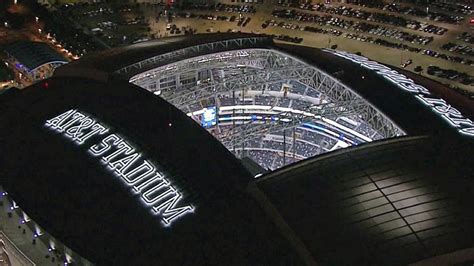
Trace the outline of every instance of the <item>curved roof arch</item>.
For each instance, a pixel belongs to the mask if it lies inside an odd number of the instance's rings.
[[[277,114],[276,121],[287,121],[278,127],[270,126],[274,132],[305,124],[311,117],[316,118],[322,116],[342,116],[346,113],[357,113],[377,133],[362,133],[370,135],[356,141],[344,140],[346,135],[355,135],[357,139],[358,133],[343,125],[339,125],[340,133],[336,131],[329,132],[337,143],[340,136],[344,142],[339,147],[375,139],[399,136],[405,134],[426,134],[453,133],[452,128],[447,125],[430,110],[423,110],[423,106],[409,95],[405,95],[396,85],[374,77],[374,71],[364,71],[363,67],[357,65],[357,71],[352,72],[351,62],[342,62],[340,57],[328,51],[305,47],[295,49],[291,46],[272,42],[269,36],[249,34],[213,34],[188,37],[175,37],[163,40],[135,45],[128,48],[120,48],[105,54],[106,59],[98,61],[94,56],[84,58],[86,62],[75,62],[71,68],[90,65],[101,68],[104,61],[127,58],[118,65],[108,65],[107,70],[157,94],[193,117],[209,106],[202,106],[203,110],[196,110],[195,102],[202,101],[216,102],[215,94],[232,93],[241,90],[259,90],[263,92],[268,84],[287,81],[293,79],[304,82],[308,87],[327,98],[318,98],[320,109],[315,108],[318,104],[314,103],[301,110],[290,108]],[[181,73],[185,76],[205,69],[223,71],[232,65],[245,68],[242,73],[219,80],[191,82],[194,86],[184,85],[184,91],[172,90],[174,85],[177,89]],[[252,118],[251,121],[261,123],[254,128],[240,127],[247,132],[244,136],[237,137],[227,134],[221,141],[234,152],[247,142],[252,135],[258,135],[260,131],[269,131],[268,125]],[[222,118],[231,121],[238,119],[239,124],[243,124],[245,119],[250,122],[249,117],[235,116]],[[409,104],[400,109],[395,102],[387,101],[390,97]],[[160,79],[172,86],[163,90]],[[317,132],[318,126],[309,124],[318,134],[324,135],[322,131]],[[436,128],[423,126],[432,123],[437,124]],[[432,121],[424,124],[415,122],[416,120]],[[377,91],[368,91],[368,88],[377,88]],[[311,96],[305,95],[305,100],[311,100]],[[266,118],[256,113],[256,117]],[[220,114],[219,105],[216,113]],[[217,124],[221,121],[218,117]]]
[[[49,64],[65,64],[69,61],[64,57],[51,48],[48,44],[40,42],[31,42],[21,41],[23,42],[18,42],[7,45],[4,50],[9,56],[13,57],[23,65],[30,72],[34,71],[42,66]]]
[[[164,262],[168,265],[187,264],[250,264],[257,262],[264,264],[275,264],[281,259],[260,256],[262,251],[283,253],[290,248],[276,232],[273,224],[267,219],[261,219],[254,215],[259,210],[254,200],[246,194],[245,189],[252,177],[234,156],[210,135],[180,111],[165,101],[123,80],[103,82],[87,79],[55,78],[39,82],[26,90],[16,91],[2,98],[0,124],[4,125],[0,138],[1,150],[9,150],[9,156],[0,158],[2,167],[1,184],[12,200],[40,227],[69,248],[98,265],[119,265],[125,262],[135,265],[159,264]],[[290,254],[285,261],[289,264],[299,264],[299,258]],[[128,168],[125,159],[136,155]],[[270,238],[273,243],[266,243]]]
[[[403,137],[398,139],[384,140],[334,152],[291,165],[258,178],[256,184],[261,198],[260,203],[268,210],[275,208],[321,265],[404,265],[460,250],[471,249],[458,259],[459,262],[471,260],[474,241],[474,212],[471,208],[474,166],[472,157],[467,156],[468,150],[473,148],[474,143],[469,141],[448,141],[443,143],[428,137]],[[444,263],[435,259],[432,264]]]
[[[474,246],[473,179],[473,141],[454,132],[437,114],[372,71],[322,50],[282,45],[266,41],[257,45],[230,49],[234,53],[240,49],[271,49],[283,52],[323,71],[336,86],[346,85],[406,130],[412,136],[378,141],[335,151],[288,166],[255,179],[228,150],[182,112],[159,97],[128,82],[128,76],[115,73],[118,69],[146,59],[153,50],[153,56],[159,56],[159,46],[134,46],[134,50],[109,51],[107,56],[90,57],[61,67],[52,78],[21,91],[12,91],[0,97],[0,124],[6,125],[0,133],[0,148],[9,155],[0,157],[1,184],[22,210],[49,233],[83,256],[98,264],[121,264],[218,265],[284,265],[319,264],[323,265],[348,264],[396,265],[409,263]],[[118,151],[106,148],[120,146],[129,157],[139,150],[142,156],[136,162],[146,165],[145,161],[156,166],[147,179],[132,180],[133,174],[117,171],[127,160],[114,161]],[[206,43],[206,39],[215,42],[223,35],[203,35],[162,41],[164,52]],[[153,204],[169,196],[192,209],[169,226],[162,225],[162,217],[172,218],[179,210],[168,209],[165,216],[163,204]],[[109,130],[82,142],[84,135],[77,135],[79,129],[93,127],[100,132],[102,126]],[[170,63],[165,60],[140,69],[147,70]],[[256,64],[247,70],[254,79],[258,78]],[[152,194],[160,189],[166,189],[164,194],[158,194],[151,205]],[[184,60],[194,57],[187,54],[180,58],[178,51],[174,60]],[[104,72],[100,79],[93,75],[98,69]],[[320,76],[312,81],[319,85],[324,77]],[[141,191],[153,183],[153,190]],[[299,75],[304,74],[304,68],[295,71]],[[213,54],[212,50],[205,50],[206,56]],[[224,39],[228,41],[234,37],[226,35]],[[291,73],[287,68],[281,75]]]
[[[86,68],[104,71],[105,77],[113,72],[123,72],[119,75],[127,79],[139,73],[161,66],[198,56],[233,50],[259,48],[281,51],[329,74],[336,80],[345,84],[350,84],[350,88],[367,100],[371,102],[372,106],[390,117],[397,117],[397,124],[409,134],[436,134],[440,132],[449,133],[450,127],[443,126],[437,127],[425,127],[413,121],[418,120],[432,121],[426,124],[442,124],[443,119],[432,115],[432,111],[422,108],[420,104],[414,100],[412,95],[405,95],[396,84],[390,83],[377,76],[376,71],[366,69],[338,56],[319,49],[298,46],[298,50],[292,45],[273,42],[270,36],[251,34],[234,34],[218,33],[176,37],[133,45],[129,47],[113,49],[105,53],[94,55],[89,55],[56,71],[58,75],[78,76],[82,70],[87,76],[93,73]],[[474,110],[469,101],[437,83],[423,77],[417,76],[404,70],[394,69],[396,71],[410,77],[419,84],[428,84],[427,89],[436,96],[446,98],[468,118],[474,121]],[[403,109],[399,109],[396,102],[405,102]],[[72,69],[73,73],[68,73],[68,69]],[[134,70],[125,72],[126,68]],[[396,99],[391,102],[386,99]]]
[[[203,109],[194,109],[199,102],[210,101],[217,109],[217,123],[221,127],[213,132],[222,132],[223,121],[232,121],[233,129],[215,135],[225,146],[240,156],[245,156],[246,150],[260,150],[268,154],[270,150],[262,146],[268,144],[283,149],[274,156],[283,158],[283,164],[325,152],[334,148],[345,147],[367,141],[398,136],[406,134],[394,122],[385,116],[375,107],[366,101],[356,92],[324,71],[297,58],[286,52],[270,48],[246,48],[217,52],[210,54],[185,57],[185,53],[179,50],[175,52],[183,57],[180,61],[160,65],[131,77],[130,82],[156,93],[194,118],[209,106],[202,105]],[[285,141],[261,138],[270,134],[281,134],[287,130],[298,127],[303,130],[305,123],[312,127],[312,133],[320,135],[320,142],[330,143],[331,147],[321,148],[322,143],[306,146],[313,142],[306,142],[298,137],[293,129],[293,141],[289,140],[288,149]],[[287,108],[279,103],[269,107],[256,102],[259,96],[280,98],[278,102],[291,99],[289,104],[305,101],[307,106]],[[354,130],[338,124],[335,120],[340,117],[352,118],[358,124],[367,122],[370,132]],[[296,81],[306,87],[305,92],[294,92],[290,89],[283,93],[272,91],[272,85],[280,83],[286,84]],[[207,80],[188,83],[181,87],[183,76],[198,76],[202,73],[212,73]],[[220,96],[231,95],[235,101],[235,93],[239,94],[238,104],[233,106],[223,105]],[[271,169],[279,168],[280,163],[266,161],[264,167]],[[255,98],[254,103],[244,103],[244,96]],[[259,154],[246,153],[254,159],[262,161]],[[270,125],[264,120],[269,117],[278,123]],[[321,96],[313,98],[308,91],[313,91]],[[234,109],[225,116],[223,109]],[[319,126],[311,125],[312,121],[319,121]],[[175,84],[165,88],[162,79],[167,84]],[[336,130],[329,129],[336,125]],[[353,141],[347,138],[352,135]],[[263,112],[262,107],[267,107]]]
[[[239,34],[217,33],[212,35],[205,34],[201,34],[186,36],[177,36],[135,44],[125,47],[114,48],[103,52],[88,54],[80,59],[69,64],[62,70],[66,70],[70,67],[77,69],[87,68],[88,69],[93,69],[107,73],[120,72],[122,76],[128,79],[135,74],[157,66],[156,65],[174,62],[189,57],[189,53],[195,55],[212,53],[218,51],[223,51],[231,49],[238,49],[248,47],[265,47],[272,42],[270,37],[254,34]],[[180,49],[182,52],[175,52]],[[227,43],[225,44],[216,44],[218,43]]]

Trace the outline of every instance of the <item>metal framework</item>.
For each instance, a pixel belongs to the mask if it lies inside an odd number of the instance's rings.
[[[362,99],[362,98],[336,79],[325,73],[317,71],[310,80],[309,78],[307,84],[330,98],[333,102],[348,101],[356,99]],[[380,133],[385,138],[404,135],[406,134],[392,121],[371,105],[364,101],[363,110],[359,114],[363,120],[370,124],[374,130]]]
[[[268,37],[249,37],[245,38],[241,38],[217,41],[213,42],[207,43],[191,46],[181,49],[175,50],[171,52],[166,53],[157,55],[135,63],[115,71],[120,74],[127,74],[133,70],[139,70],[147,67],[154,66],[159,66],[162,62],[178,61],[175,59],[182,59],[192,57],[198,54],[212,53],[218,51],[223,51],[228,50],[255,46],[260,43],[264,43],[268,41]]]
[[[227,148],[237,147],[252,139],[257,138],[265,134],[272,134],[297,127],[304,123],[314,120],[318,120],[323,117],[328,118],[336,118],[342,116],[357,115],[364,108],[362,100],[354,100],[349,102],[327,103],[319,105],[313,105],[300,110],[306,112],[297,114],[290,112],[280,112],[277,117],[279,118],[278,121],[272,121],[264,123],[257,123],[249,122],[239,126],[234,127],[233,134],[221,138],[220,140]],[[290,120],[286,122],[280,122],[285,118]],[[356,108],[347,108],[348,106],[354,107]],[[312,113],[310,115],[304,113]]]
[[[210,84],[198,85],[188,89],[189,91],[182,94],[169,96],[169,98],[165,96],[168,101],[180,109],[193,102],[208,98],[220,93],[234,91],[243,89],[248,90],[252,89],[261,90],[261,87],[271,83],[276,83],[282,81],[287,81],[290,79],[296,79],[300,78],[305,70],[305,68],[299,66],[297,67],[287,66],[289,67],[274,69],[276,70],[270,72],[262,71],[255,72],[222,81],[212,81]]]
[[[235,106],[237,93],[237,99],[244,101],[244,95],[250,93],[268,95],[273,85],[292,81],[297,81],[320,94],[318,99],[299,109],[300,113],[296,112],[279,112],[274,115],[281,118],[271,122],[253,121],[245,123],[233,124],[232,134],[221,136],[220,140],[227,147],[234,150],[243,148],[246,142],[266,134],[273,134],[296,128],[304,123],[324,118],[351,117],[363,121],[371,127],[370,133],[365,132],[364,136],[372,139],[389,138],[406,134],[393,122],[351,89],[330,75],[289,55],[276,50],[260,48],[250,48],[267,39],[245,38],[210,43],[189,47],[153,57],[117,71],[122,74],[133,70],[137,74],[129,80],[135,84],[156,93],[183,111],[196,111],[189,109],[191,105],[211,99],[217,103],[220,96],[232,96]],[[209,79],[202,82],[199,78],[200,72],[209,74]],[[172,58],[174,63],[168,63]],[[220,71],[223,75],[215,74]],[[149,66],[158,66],[153,69]]]

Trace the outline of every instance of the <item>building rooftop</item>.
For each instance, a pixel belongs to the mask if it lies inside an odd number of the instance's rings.
[[[26,67],[29,72],[45,64],[54,63],[56,62],[61,63],[66,63],[69,61],[60,54],[59,54],[46,43],[38,42],[20,41],[22,42],[16,42],[8,45],[3,49],[7,54],[15,58],[18,62]]]
[[[125,261],[134,265],[140,265],[164,263],[170,265],[187,263],[202,264],[258,264],[273,265],[282,260],[283,256],[268,256],[273,253],[285,254],[285,264],[298,264],[298,258],[288,251],[289,247],[268,218],[259,216],[260,212],[255,202],[245,191],[246,185],[253,178],[232,154],[201,127],[176,108],[145,90],[121,80],[105,83],[84,79],[52,78],[24,90],[2,95],[0,145],[10,155],[1,157],[2,173],[2,186],[21,208],[43,229],[80,255],[97,264],[119,264]],[[137,193],[128,181],[139,177],[131,174],[125,179],[104,162],[103,156],[95,156],[91,149],[94,145],[100,151],[108,142],[113,152],[119,148],[104,138],[115,134],[142,155],[136,165],[146,159],[153,164],[166,180],[159,192],[174,190],[182,196],[174,208],[191,206],[193,210],[182,215],[168,226],[163,225],[163,218],[173,219],[173,212],[156,214],[153,209],[159,205],[148,205],[145,201],[144,191]],[[97,134],[81,143],[73,139],[74,127],[64,131],[52,127],[54,118],[72,109],[78,111],[65,120],[85,115],[109,129],[104,135]],[[161,194],[148,191],[148,199]],[[146,181],[134,185],[142,185]]]
[[[381,141],[341,150],[295,164],[269,174],[257,180],[258,187],[267,196],[263,204],[277,209],[282,218],[301,240],[318,263],[322,265],[404,265],[428,258],[474,246],[474,211],[472,207],[474,187],[474,160],[471,155],[474,142],[451,143],[443,142],[425,137],[405,137],[398,139]]]
[[[230,35],[213,35],[194,39],[176,38],[156,44],[138,44],[128,49],[110,51],[100,60],[100,54],[88,57],[58,69],[57,75],[25,90],[10,90],[0,96],[0,148],[7,156],[0,156],[2,186],[22,209],[47,232],[76,252],[96,264],[239,265],[296,265],[316,263],[320,265],[396,265],[412,263],[474,246],[474,165],[472,136],[462,135],[432,108],[373,71],[323,50],[274,44],[263,38],[261,43],[222,47],[216,49],[264,48],[287,53],[336,78],[401,126],[410,136],[372,142],[338,150],[290,165],[256,179],[251,175],[262,171],[247,161],[248,171],[225,147],[185,114],[161,98],[128,82],[129,74],[156,67],[155,61],[146,61],[150,55],[157,56],[183,48],[231,39]],[[146,66],[120,75],[115,71],[143,61]],[[178,60],[213,51],[211,47],[188,54],[176,53]],[[429,81],[419,79],[434,95],[443,94],[443,89],[431,89]],[[467,118],[473,118],[470,108],[461,101],[460,105]],[[100,69],[106,78],[84,77]],[[171,60],[164,57],[161,65]],[[75,77],[76,70],[85,71]],[[151,168],[139,168],[148,163]]]

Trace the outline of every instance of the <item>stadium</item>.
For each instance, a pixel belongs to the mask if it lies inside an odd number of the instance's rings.
[[[0,96],[2,115],[1,149],[8,155],[1,158],[4,223],[28,227],[36,244],[34,250],[17,235],[15,227],[2,226],[8,241],[3,245],[8,258],[28,265],[43,264],[35,260],[43,246],[50,262],[53,257],[66,264],[81,265],[108,264],[227,265],[469,265],[474,261],[473,160],[474,136],[474,108],[467,100],[435,82],[399,69],[393,69],[359,55],[328,49],[319,49],[275,43],[270,36],[247,34],[211,34],[171,38],[137,44],[87,56],[58,68],[53,77],[21,91],[11,90]]]

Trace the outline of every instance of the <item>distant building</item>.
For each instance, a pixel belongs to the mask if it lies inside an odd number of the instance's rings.
[[[20,74],[20,79],[24,77],[32,81],[32,82],[50,77],[58,66],[68,63],[67,59],[49,46],[47,43],[22,41],[10,44],[5,47],[4,51],[7,55],[7,61],[14,66],[14,67]]]

